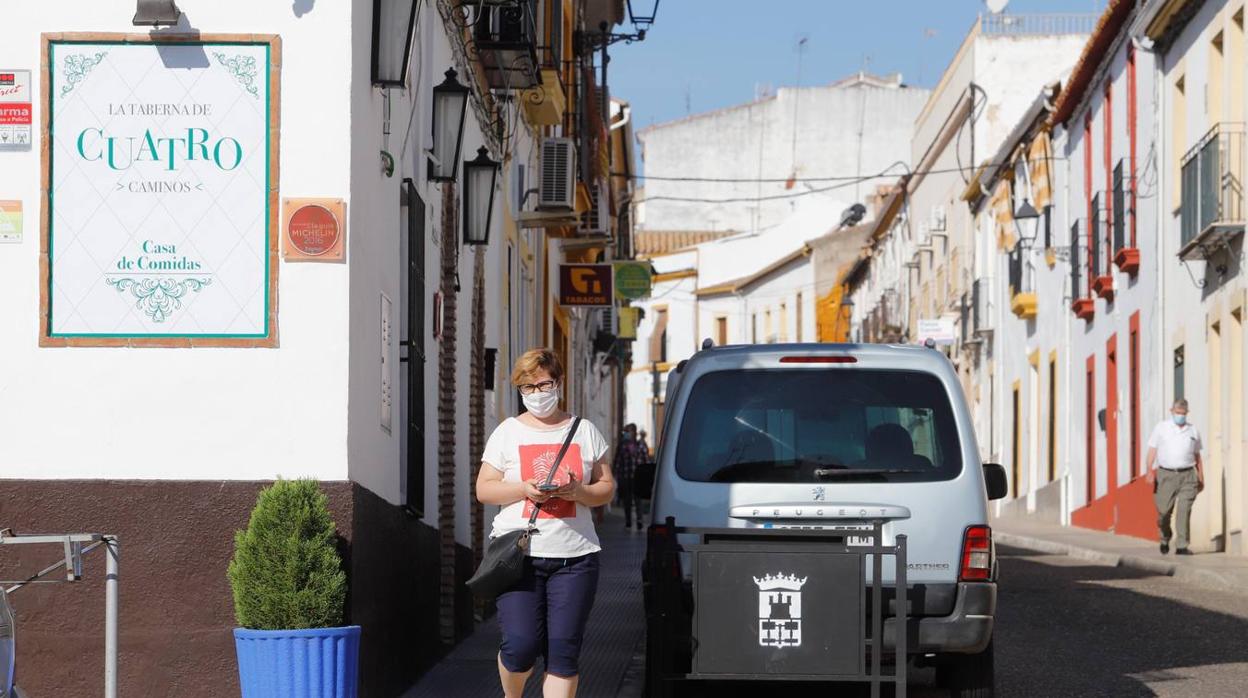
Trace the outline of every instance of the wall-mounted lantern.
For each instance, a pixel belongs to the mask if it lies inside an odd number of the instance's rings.
[[[373,85],[387,87],[405,87],[411,50],[416,26],[418,0],[373,0],[371,75]]]
[[[433,88],[433,109],[432,122],[433,144],[429,162],[428,177],[431,181],[448,182],[456,179],[464,128],[466,107],[470,89],[458,82],[455,68],[446,70],[444,81]]]
[[[638,1],[638,8],[634,8],[633,0],[628,0],[627,5],[628,12],[631,22],[637,27],[642,30],[648,29],[654,22],[657,12],[659,4],[661,0],[653,0],[653,4],[647,0],[644,2]]]
[[[177,25],[182,14],[174,0],[137,0],[136,13],[132,20],[132,24],[136,26],[149,26],[156,27]]]
[[[500,163],[490,159],[487,149],[481,146],[475,159],[464,162],[465,169],[463,231],[463,242],[467,245],[488,245],[496,183],[500,168]]]
[[[1039,213],[1029,201],[1027,198],[1024,198],[1022,203],[1014,213],[1015,220],[1035,219],[1039,217]]]

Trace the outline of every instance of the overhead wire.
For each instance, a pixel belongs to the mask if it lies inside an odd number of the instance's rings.
[[[671,182],[740,184],[767,183],[810,183],[833,182],[851,185],[875,179],[881,179],[901,176],[890,172],[897,163],[877,173],[859,176],[851,175],[792,178],[724,178],[714,177],[649,175],[617,171],[610,174],[614,176],[643,181],[649,180]],[[1000,167],[1011,163],[982,163],[979,167],[961,166],[916,170],[908,175],[919,176],[937,174],[975,172],[982,167]],[[817,193],[827,189],[813,189],[803,192],[798,192],[783,196],[792,197]],[[1053,157],[1052,161],[1063,161],[1067,158]],[[652,201],[659,197],[645,199]],[[753,200],[751,197],[743,200]]]

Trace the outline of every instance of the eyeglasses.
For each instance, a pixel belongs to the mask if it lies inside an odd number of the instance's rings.
[[[537,392],[547,393],[555,389],[557,383],[552,380],[548,380],[535,384],[522,384],[517,387],[522,395],[531,395]]]

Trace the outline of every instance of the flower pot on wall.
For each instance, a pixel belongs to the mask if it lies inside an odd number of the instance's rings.
[[[294,630],[257,630],[238,628],[234,630],[242,698],[354,698],[357,694],[360,626],[341,627]]]

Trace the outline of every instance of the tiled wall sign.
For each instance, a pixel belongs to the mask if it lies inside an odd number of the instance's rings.
[[[106,40],[64,42],[48,39],[48,153],[44,176],[48,208],[45,345],[64,338],[78,344],[115,343],[118,338],[167,347],[169,339],[184,338],[188,344],[238,344],[241,339],[263,344],[274,339],[276,204],[276,96],[271,42],[199,41],[162,46]]]

